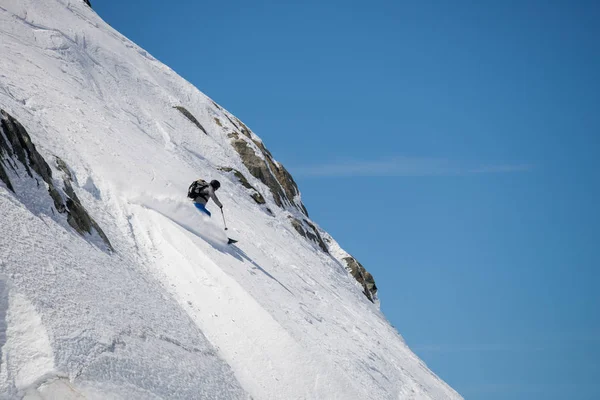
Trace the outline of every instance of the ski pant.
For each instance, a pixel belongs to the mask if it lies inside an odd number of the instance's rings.
[[[200,211],[204,213],[210,217],[211,215],[211,213],[206,209],[205,205],[198,203],[194,203],[195,207]]]

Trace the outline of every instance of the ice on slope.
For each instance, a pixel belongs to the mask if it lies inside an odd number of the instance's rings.
[[[7,316],[15,299],[32,306],[23,318],[37,317],[49,340],[34,347],[39,354],[52,354],[51,363],[42,363],[22,377],[29,387],[21,387],[17,375],[27,363],[7,361],[1,364],[2,392],[7,396],[84,396],[88,398],[205,398],[228,399],[252,397],[256,399],[450,399],[461,398],[418,359],[377,309],[370,304],[340,263],[300,237],[289,224],[286,212],[272,205],[275,217],[268,216],[219,166],[236,167],[272,203],[268,189],[248,172],[227,139],[228,125],[222,127],[213,120],[225,112],[186,81],[108,26],[82,2],[63,0],[0,0],[0,105],[24,125],[46,160],[58,154],[74,172],[76,194],[110,239],[115,253],[102,251],[50,216],[51,202],[39,204],[44,213],[27,206],[30,199],[39,197],[38,189],[23,184],[15,195],[0,184],[0,268],[8,288]],[[217,213],[210,222],[198,220],[198,213],[184,200],[188,184],[199,177],[221,180],[221,193],[232,236],[242,239],[237,246],[224,246]],[[9,318],[1,357],[12,360],[18,323]],[[172,107],[181,104],[192,112],[209,134],[204,134]],[[210,230],[197,228],[212,223]]]

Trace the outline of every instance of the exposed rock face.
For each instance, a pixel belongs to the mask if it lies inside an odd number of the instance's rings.
[[[373,277],[354,257],[341,248],[339,244],[326,232],[318,227],[316,227],[317,230],[327,246],[332,257],[339,261],[341,264],[348,272],[360,285],[363,289],[363,294],[372,302],[379,305],[377,293],[378,290]]]
[[[305,219],[304,220],[305,224],[309,225],[310,230],[307,230],[307,235],[309,239],[317,243],[322,250],[326,253],[329,253],[328,249],[321,236],[314,224],[312,224],[309,220]]]
[[[208,134],[206,130],[205,129],[195,117],[185,108],[181,106],[175,106],[174,108],[178,110],[195,125],[206,134]]]
[[[307,239],[316,243],[321,249],[324,253],[329,253],[328,248],[314,224],[313,224],[308,220],[304,218],[301,222],[299,219],[289,216],[292,225],[297,232],[302,236]]]
[[[92,7],[92,6],[90,2],[90,0],[83,0],[85,4],[87,4],[91,9]]]
[[[226,114],[230,122],[237,128],[237,132],[231,132],[229,135],[233,147],[240,156],[244,164],[251,174],[265,184],[271,191],[276,205],[284,209],[291,206],[300,210],[304,215],[308,217],[308,212],[300,200],[298,187],[291,175],[281,164],[277,162],[266,148],[263,143],[253,137],[250,131],[242,122],[235,118],[231,118]]]
[[[254,149],[245,141],[238,138],[232,141],[232,144],[234,148],[240,155],[244,164],[250,173],[266,185],[271,190],[275,202],[277,206],[284,208],[283,197],[285,196],[281,186],[269,169],[265,161],[257,155]]]
[[[73,178],[71,173],[64,161],[57,157],[56,159],[57,168],[64,173],[63,182],[65,191],[67,195],[66,205],[68,210],[68,215],[67,219],[69,224],[82,235],[86,232],[91,233],[92,229],[96,231],[105,243],[112,249],[112,247],[108,239],[102,230],[94,220],[89,215],[81,203],[72,186]]]
[[[373,302],[377,292],[377,288],[373,277],[356,259],[350,256],[343,259],[351,273],[358,282],[363,286],[364,290],[363,292],[367,298]]]
[[[239,171],[235,169],[228,167],[220,167],[219,169],[225,172],[232,172],[234,175],[243,186],[251,191],[251,196],[257,204],[264,205],[266,202],[264,198],[260,192],[256,188],[251,185],[243,174]]]
[[[18,177],[20,169],[17,162],[21,165],[31,180],[39,187],[40,185],[39,177],[48,185],[48,193],[54,204],[56,211],[62,214],[66,214],[67,221],[70,226],[83,236],[96,232],[102,239],[109,250],[113,250],[109,240],[101,229],[81,204],[72,186],[73,177],[66,164],[57,157],[57,168],[64,174],[63,183],[63,189],[57,188],[52,175],[52,170],[41,154],[37,150],[25,128],[4,110],[0,110],[1,119],[0,124],[0,178],[12,192],[16,191],[5,168],[9,168]]]
[[[11,165],[11,161],[7,158],[15,158],[24,166],[25,170],[30,178],[34,178],[32,171],[37,173],[47,183],[52,181],[51,169],[43,158],[37,151],[29,136],[23,126],[3,110],[0,110],[1,118],[0,124],[3,135],[0,135],[0,143],[2,162],[11,167],[16,173],[16,165]],[[7,175],[3,170],[7,185],[13,190]]]

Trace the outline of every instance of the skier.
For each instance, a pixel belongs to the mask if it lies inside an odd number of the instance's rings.
[[[221,210],[223,206],[214,192],[220,188],[220,182],[216,180],[212,180],[209,185],[206,181],[199,179],[192,183],[188,191],[188,197],[192,199],[196,208],[210,217],[211,213],[206,209],[206,205],[211,198]]]
[[[214,192],[220,188],[220,182],[216,180],[212,180],[210,184],[202,179],[198,179],[191,184],[188,190],[188,198],[192,199],[196,208],[201,212],[204,213],[210,217],[211,213],[206,209],[206,205],[211,198],[220,209],[223,216],[223,220],[224,228],[227,232],[227,227],[225,221],[225,217],[223,213],[223,206]],[[236,239],[228,238],[227,244],[233,244],[238,242]]]

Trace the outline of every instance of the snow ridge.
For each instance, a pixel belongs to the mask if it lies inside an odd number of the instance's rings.
[[[72,193],[110,240],[111,249],[103,248],[95,237],[80,234],[64,221],[48,193],[49,188],[37,173],[27,176],[0,150],[0,160],[15,187],[0,183],[0,398],[52,399],[461,399],[417,358],[336,257],[347,254],[323,231],[335,255],[320,251],[315,244],[302,238],[289,221],[290,211],[277,206],[269,188],[251,174],[230,141],[235,118],[178,75],[106,24],[81,0],[0,0],[0,107],[22,124],[39,152],[58,177],[69,172]],[[230,230],[226,232],[241,242],[229,247],[218,209],[209,203],[214,218],[204,218],[185,198],[188,185],[198,177],[221,180],[220,196]],[[258,204],[227,168],[239,171],[267,202]],[[197,120],[203,132],[175,107],[184,107]],[[248,133],[253,146],[263,142],[252,132]]]

